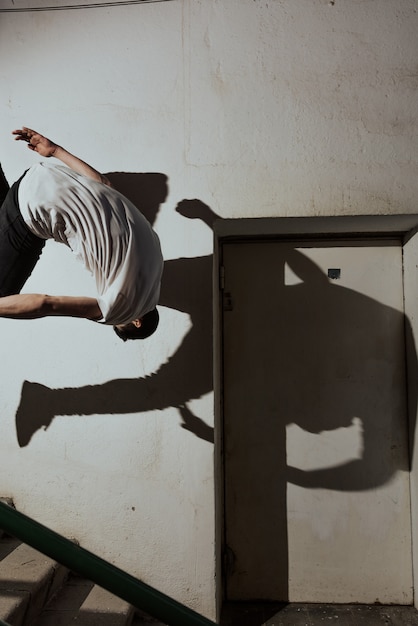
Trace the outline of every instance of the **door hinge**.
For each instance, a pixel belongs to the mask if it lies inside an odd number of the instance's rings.
[[[223,310],[226,311],[232,311],[233,309],[233,301],[232,294],[229,292],[224,292],[223,297]]]
[[[225,287],[225,268],[222,264],[219,269],[219,286],[222,291]]]
[[[222,297],[223,303],[223,311],[233,311],[233,304],[232,293],[224,291],[225,287],[225,268],[222,264],[219,269],[219,274],[220,290],[223,291]]]

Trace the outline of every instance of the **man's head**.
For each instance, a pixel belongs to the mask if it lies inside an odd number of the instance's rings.
[[[118,336],[124,341],[131,339],[145,339],[154,333],[158,326],[159,322],[159,315],[157,309],[155,308],[141,318],[127,324],[114,326],[114,330]]]

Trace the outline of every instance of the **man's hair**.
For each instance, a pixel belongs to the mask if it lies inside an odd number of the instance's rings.
[[[153,310],[144,315],[141,319],[141,325],[138,329],[133,323],[128,324],[122,329],[114,326],[114,331],[123,341],[127,341],[129,339],[145,339],[154,333],[158,326],[159,322],[159,315],[157,310],[155,307]]]

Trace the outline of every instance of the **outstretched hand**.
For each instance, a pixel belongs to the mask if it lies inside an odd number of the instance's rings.
[[[12,134],[15,135],[15,140],[22,140],[28,142],[28,148],[36,152],[44,157],[49,157],[53,156],[58,146],[53,142],[39,133],[26,127],[12,131]]]

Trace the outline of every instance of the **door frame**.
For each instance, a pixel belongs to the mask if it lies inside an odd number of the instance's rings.
[[[234,242],[248,242],[255,239],[263,241],[273,238],[277,241],[303,240],[304,239],[335,242],[363,238],[372,239],[398,239],[402,248],[403,264],[404,314],[409,320],[412,331],[412,337],[405,334],[406,374],[410,456],[411,462],[410,477],[412,530],[412,556],[415,605],[418,609],[418,534],[418,434],[415,428],[417,417],[418,373],[414,367],[415,360],[412,356],[418,343],[418,214],[372,215],[349,216],[222,219],[217,220],[214,225],[213,315],[214,323],[214,399],[215,425],[215,518],[216,590],[218,611],[221,610],[224,594],[228,556],[225,547],[225,517],[223,451],[223,370],[222,362],[223,304],[223,244]]]

